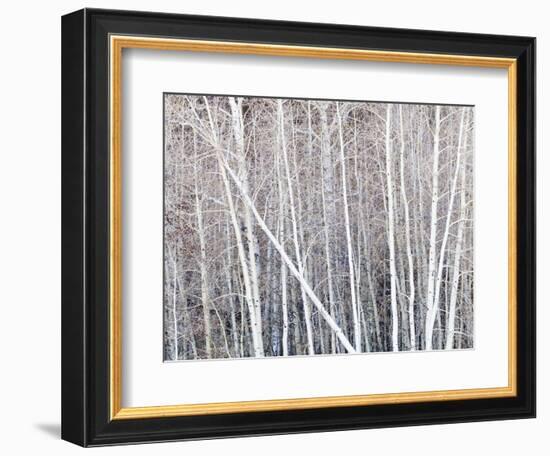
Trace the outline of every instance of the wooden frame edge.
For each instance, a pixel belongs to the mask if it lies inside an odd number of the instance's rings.
[[[109,155],[110,171],[110,221],[109,264],[110,268],[109,341],[110,366],[109,379],[109,408],[111,420],[119,420],[268,411],[273,411],[423,402],[517,397],[517,150],[517,59],[510,58],[354,49],[264,44],[236,42],[160,38],[136,36],[109,35],[109,63],[110,151]],[[451,390],[290,399],[140,407],[122,407],[122,374],[121,370],[122,340],[122,276],[121,237],[122,233],[121,182],[122,157],[121,140],[121,74],[122,52],[124,48],[262,55],[349,60],[463,66],[508,69],[508,75],[508,321],[508,386],[504,387]]]
[[[164,406],[135,407],[121,408],[113,418],[117,420],[143,418],[154,418],[184,416],[193,416],[249,412],[284,411],[302,409],[363,406],[371,405],[412,403],[427,401],[444,401],[512,397],[516,395],[515,391],[510,387],[502,387],[500,388],[473,389],[402,393],[394,393],[348,396],[333,396],[313,398],[233,402]]]
[[[122,230],[122,213],[121,200],[122,196],[121,175],[122,166],[121,139],[121,68],[122,47],[118,45],[116,40],[111,40],[109,47],[109,74],[110,78],[109,97],[110,110],[109,129],[110,147],[109,156],[110,178],[109,205],[110,226],[109,239],[109,278],[110,282],[109,293],[109,331],[110,335],[109,348],[110,361],[109,366],[109,392],[109,408],[111,420],[116,417],[121,408],[122,384],[121,370],[122,342],[122,285],[122,261],[121,252]]]
[[[508,289],[508,384],[513,392],[513,396],[517,396],[517,60],[508,66]]]

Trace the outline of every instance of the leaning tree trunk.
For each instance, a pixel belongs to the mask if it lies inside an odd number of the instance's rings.
[[[346,337],[344,333],[331,316],[326,310],[324,306],[298,269],[294,264],[282,246],[277,239],[269,229],[255,207],[253,202],[250,197],[246,192],[238,177],[232,169],[224,162],[225,168],[241,194],[244,203],[248,205],[254,216],[258,225],[278,252],[292,274],[298,281],[318,311],[325,320],[331,329],[335,332],[337,337],[349,353],[355,353],[354,347]]]

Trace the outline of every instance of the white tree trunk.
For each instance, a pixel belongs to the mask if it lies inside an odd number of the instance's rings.
[[[403,119],[402,105],[399,106],[400,126],[401,143],[400,156],[400,172],[401,194],[404,208],[405,224],[405,229],[406,251],[408,263],[408,272],[409,290],[408,299],[409,303],[408,307],[409,327],[410,351],[416,350],[415,312],[414,313],[415,292],[414,265],[411,246],[410,225],[409,204],[406,190],[404,172],[404,155],[405,145]]]
[[[457,243],[455,251],[455,255],[453,269],[453,275],[450,301],[447,321],[446,336],[445,349],[450,350],[453,348],[455,327],[456,311],[456,306],[458,294],[458,288],[460,276],[460,265],[462,254],[462,248],[463,240],[464,222],[462,219],[459,223],[457,234]]]
[[[252,217],[246,204],[243,209],[243,215],[245,223],[245,237],[248,253],[248,260],[250,272],[254,310],[256,314],[256,323],[260,334],[262,334],[262,324],[261,305],[259,289],[259,278],[257,261],[258,249],[258,242],[254,232],[254,226],[252,222]],[[236,146],[236,152],[239,170],[239,175],[245,189],[249,194],[248,173],[246,163],[244,144],[244,128],[242,116],[242,99],[237,100],[233,97],[229,97],[229,101],[232,114],[232,123]]]
[[[437,247],[437,233],[438,211],[439,189],[439,146],[440,124],[440,106],[436,106],[435,112],[434,144],[433,148],[432,179],[431,212],[428,269],[428,276],[427,280],[428,284],[427,297],[427,301],[426,305],[427,309],[425,323],[425,350],[431,350],[433,346],[433,332],[436,314],[436,306],[435,302],[437,298],[434,294],[436,270],[436,266],[435,262]]]
[[[211,129],[212,137],[212,144],[215,149],[220,172],[224,186],[224,190],[236,239],[237,249],[242,272],[246,298],[250,321],[251,335],[253,342],[253,351],[255,357],[264,357],[263,341],[261,330],[261,326],[258,326],[256,309],[255,309],[251,283],[241,231],[237,216],[237,212],[234,204],[229,181],[227,175],[221,148],[220,149],[217,133],[207,99],[204,97]]]
[[[287,286],[287,267],[283,261],[281,261],[281,295],[282,311],[283,323],[282,340],[283,356],[289,356],[288,344],[289,330],[288,309]],[[284,219],[281,218],[280,226],[281,240],[284,240],[285,233],[284,232]]]
[[[457,237],[453,269],[453,275],[451,289],[451,294],[447,319],[445,349],[449,350],[453,348],[454,338],[456,311],[456,306],[458,294],[458,288],[460,276],[460,266],[462,255],[462,250],[466,212],[466,163],[462,164],[461,178],[460,201],[460,218],[458,222]],[[460,154],[460,145],[458,153]]]
[[[458,142],[456,164],[453,179],[451,186],[450,195],[447,211],[445,226],[439,254],[439,258],[435,283],[434,300],[434,312],[436,315],[439,311],[439,300],[441,292],[441,287],[443,276],[444,265],[446,254],[446,248],[448,240],[454,204],[456,189],[461,164],[461,160],[464,123],[465,109],[462,109],[460,126],[459,129],[459,138]]]
[[[200,260],[199,264],[201,280],[201,301],[203,309],[204,321],[205,345],[207,359],[212,359],[211,327],[209,293],[208,289],[209,285],[207,268],[206,245],[201,201],[199,197],[198,178],[196,167],[195,164],[195,208],[197,220],[200,254]]]
[[[356,295],[355,268],[353,260],[353,250],[352,246],[350,222],[348,203],[346,165],[345,161],[344,144],[342,125],[342,119],[339,107],[339,103],[336,103],[340,151],[342,183],[342,192],[344,212],[344,223],[345,225],[349,275],[350,281],[350,289],[354,331],[354,343],[356,351],[360,352],[362,339],[361,326],[359,311]]]
[[[391,110],[392,104],[387,104],[386,121],[385,149],[386,163],[386,181],[388,190],[387,194],[388,206],[388,237],[390,273],[391,306],[392,326],[392,351],[399,351],[398,336],[399,332],[398,321],[397,296],[397,289],[396,284],[397,278],[396,265],[395,242],[394,211],[394,191],[392,173],[392,156],[391,133]]]
[[[283,261],[281,261],[281,301],[283,322],[282,335],[282,342],[283,356],[289,356],[289,339],[288,301],[287,280],[287,267]],[[280,154],[277,154],[276,167],[277,165],[277,174],[279,198],[279,243],[284,246],[286,233],[285,234],[286,216],[286,202],[285,193],[281,168],[281,159]],[[280,150],[281,146],[277,149]]]

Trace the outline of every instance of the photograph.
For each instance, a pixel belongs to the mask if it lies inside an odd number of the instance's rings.
[[[163,93],[164,162],[163,263],[163,361],[176,361],[475,349],[474,328],[474,205],[475,106],[460,105],[344,100],[284,98],[202,94]]]

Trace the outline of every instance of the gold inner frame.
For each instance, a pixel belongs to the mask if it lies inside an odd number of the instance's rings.
[[[125,419],[167,417],[265,411],[289,410],[382,404],[511,397],[517,395],[517,338],[516,329],[517,307],[517,220],[516,169],[517,154],[516,131],[517,109],[517,59],[476,56],[417,53],[264,44],[110,35],[110,44],[110,244],[110,419]],[[175,405],[168,406],[122,407],[122,337],[121,333],[122,323],[122,199],[122,147],[121,142],[122,108],[121,100],[122,90],[122,52],[125,48],[281,56],[326,59],[363,60],[371,61],[495,68],[507,69],[508,73],[508,345],[508,385],[504,387],[342,396]]]

